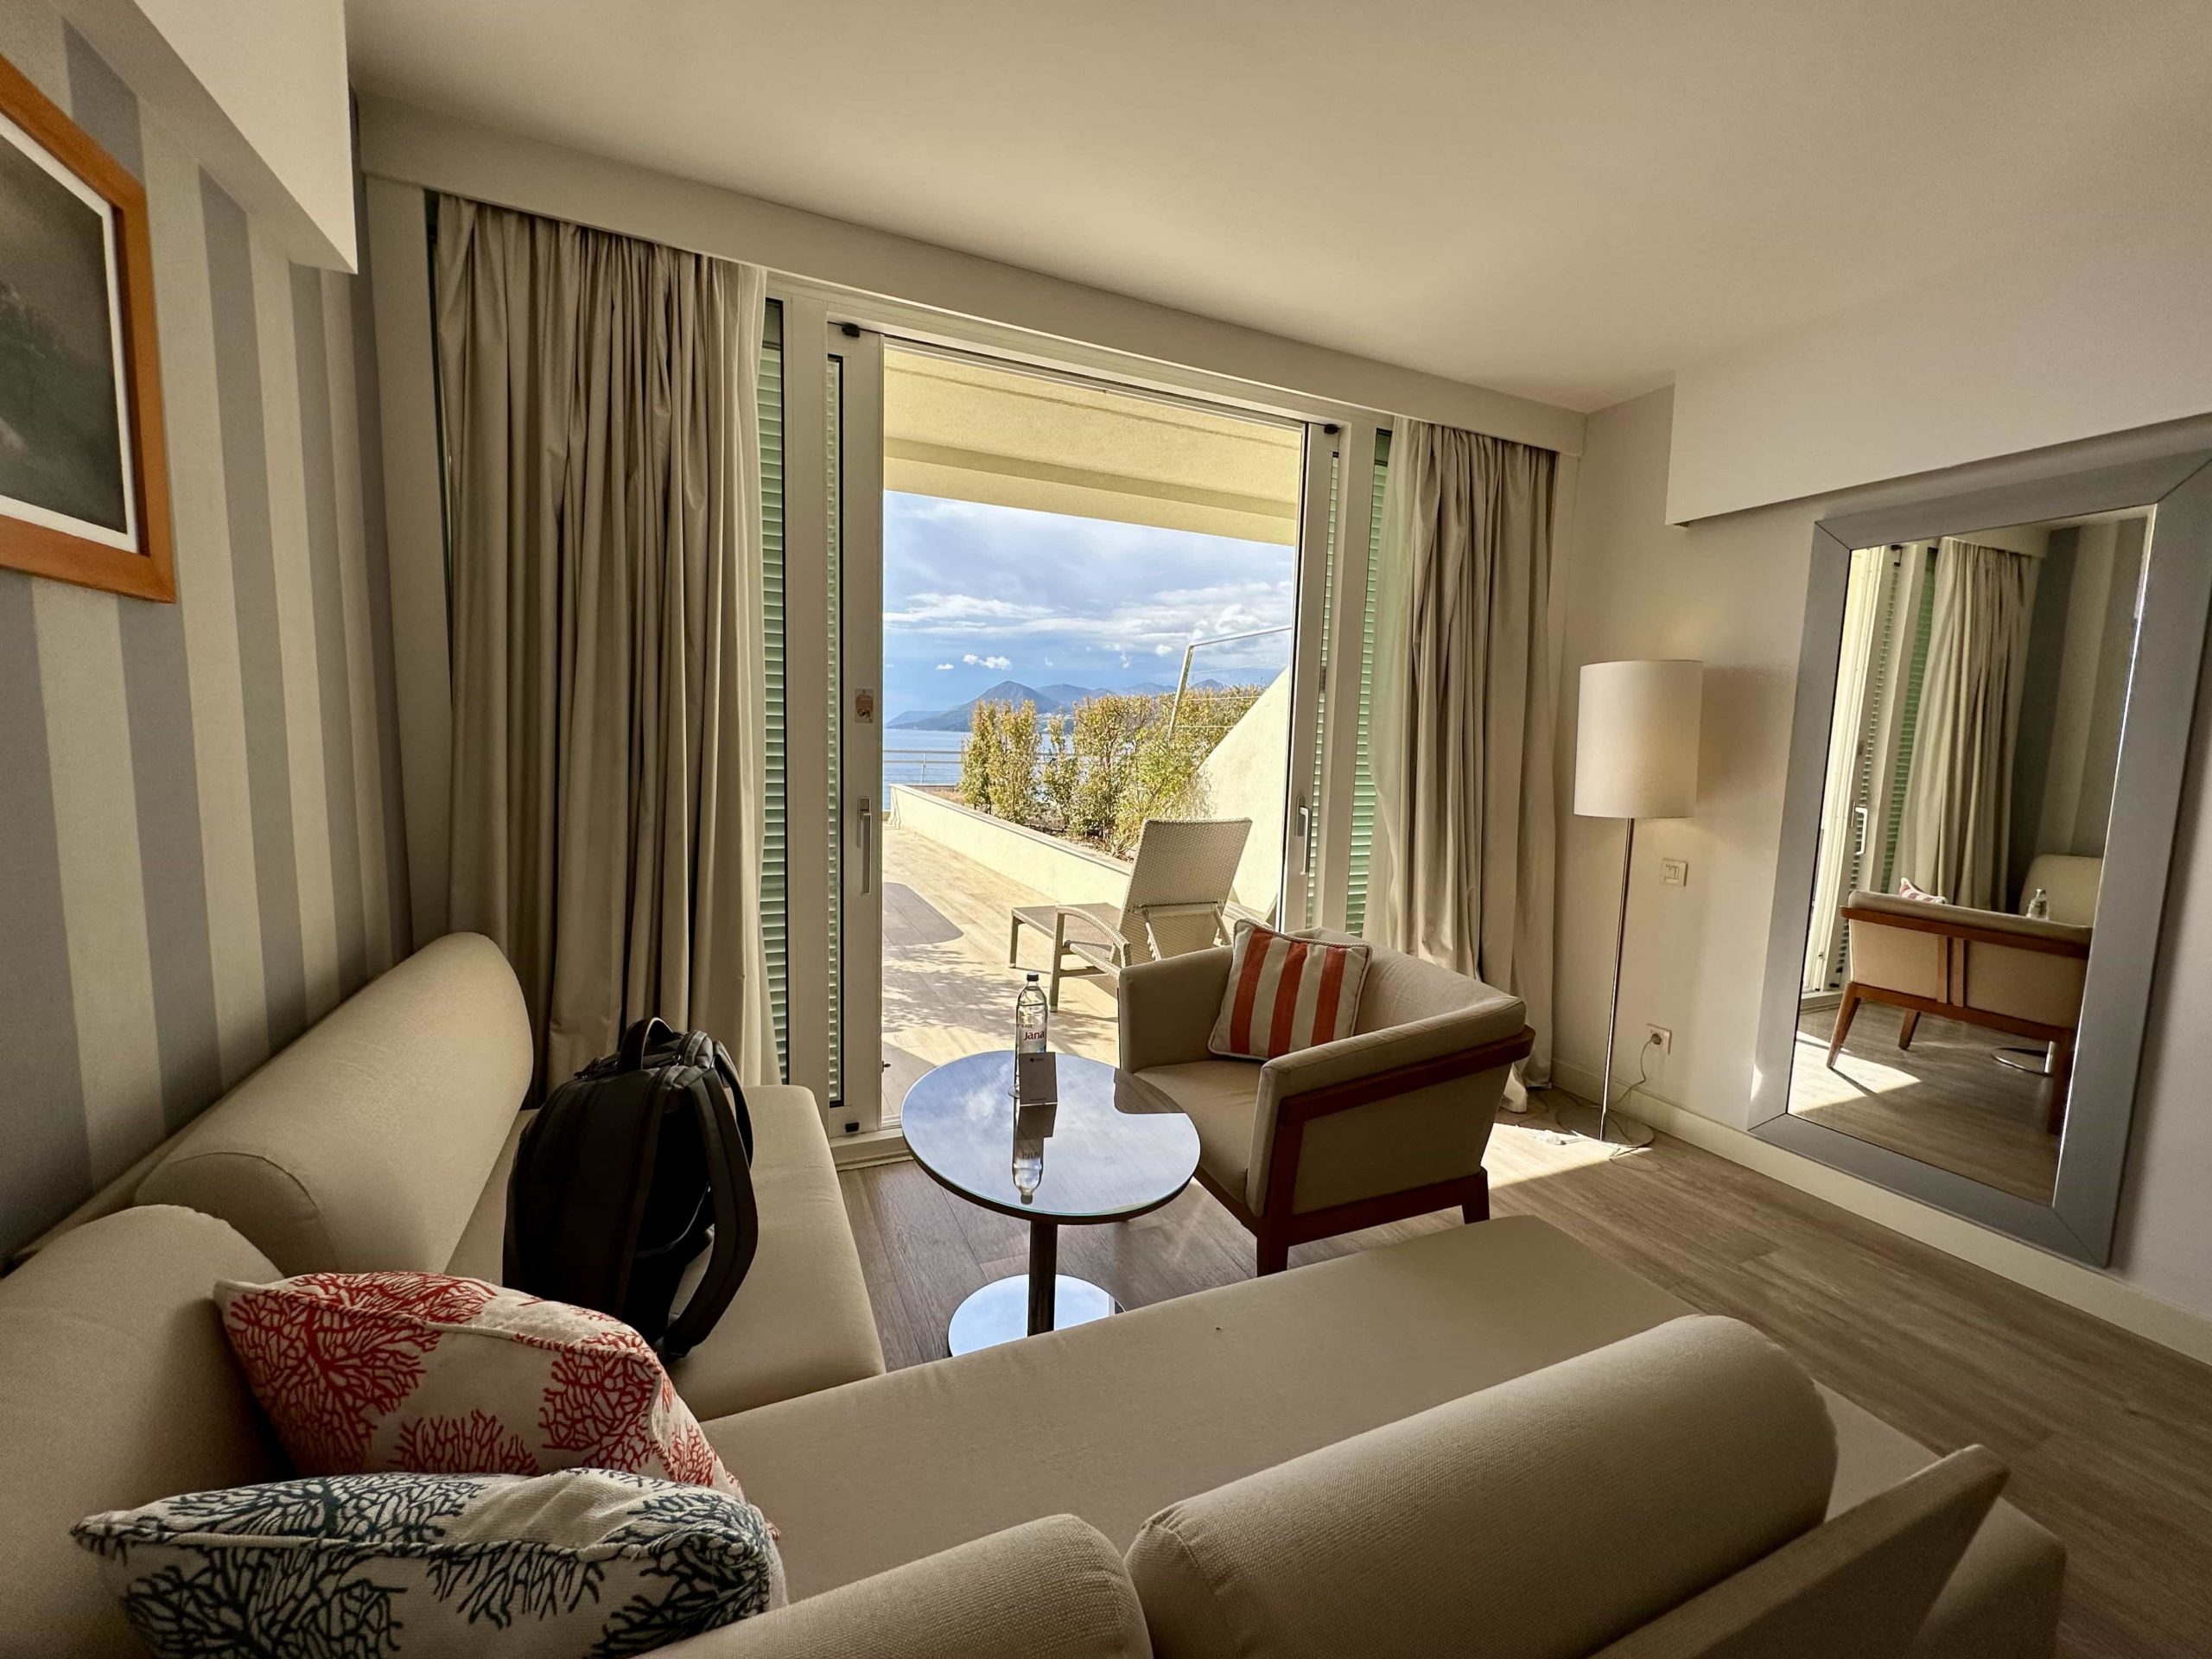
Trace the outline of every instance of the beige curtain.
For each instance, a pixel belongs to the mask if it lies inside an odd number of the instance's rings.
[[[2004,908],[2013,766],[2035,577],[2034,560],[2007,550],[1945,537],[1935,555],[1931,631],[1900,825],[1897,868],[1923,890],[1976,908]]]
[[[1537,1040],[1524,1072],[1535,1083],[1549,1076],[1554,937],[1554,800],[1551,558],[1556,455],[1545,449],[1403,419],[1393,429],[1377,586],[1376,671],[1370,720],[1377,818],[1365,932],[1378,942],[1438,962],[1523,997]]]
[[[759,904],[766,766],[757,385],[766,296],[761,270],[445,196],[437,207],[440,396],[448,462],[453,723],[451,925],[486,933],[503,947],[520,977],[538,1037],[542,1087],[612,1049],[627,1022],[651,1014],[720,1037],[749,1079],[776,1075]]]

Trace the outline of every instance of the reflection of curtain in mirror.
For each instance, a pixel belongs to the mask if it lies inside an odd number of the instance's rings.
[[[2012,778],[2035,576],[2033,559],[2021,554],[1945,537],[1935,557],[1932,626],[1910,776],[1907,785],[1897,858],[1899,871],[1922,888],[1964,906],[1992,909],[2004,904]]]
[[[1807,995],[1825,990],[1836,940],[1839,914],[1859,845],[1859,815],[1853,810],[1865,733],[1869,683],[1880,617],[1884,569],[1892,554],[1888,547],[1855,550],[1852,554],[1821,816],[1813,894],[1802,989]]]

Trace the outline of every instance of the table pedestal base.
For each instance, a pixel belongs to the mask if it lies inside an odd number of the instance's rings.
[[[988,1283],[965,1300],[951,1318],[947,1337],[950,1353],[958,1355],[1033,1334],[1029,1321],[1031,1279],[1025,1273]],[[1071,1275],[1056,1274],[1052,1280],[1055,1293],[1050,1321],[1039,1329],[1063,1328],[1103,1318],[1120,1311],[1109,1292],[1089,1281]]]

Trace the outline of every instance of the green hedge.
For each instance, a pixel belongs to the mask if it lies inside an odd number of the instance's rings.
[[[1129,855],[1147,818],[1203,817],[1206,810],[1199,766],[1262,694],[1260,686],[1187,690],[1178,717],[1173,694],[1107,694],[1078,702],[1069,715],[1052,715],[1041,722],[1033,703],[978,702],[974,711],[956,795],[963,804],[1017,823]]]

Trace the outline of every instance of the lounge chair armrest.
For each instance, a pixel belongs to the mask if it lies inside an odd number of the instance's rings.
[[[1160,1065],[1210,1059],[1207,1044],[1227,990],[1231,950],[1216,947],[1130,966],[1122,971],[1118,986],[1118,1027],[1121,1068],[1134,1072]]]
[[[1472,1007],[1309,1047],[1268,1060],[1262,1068],[1260,1097],[1261,1116],[1268,1117],[1273,1103],[1460,1054],[1515,1044],[1524,1029],[1526,1008],[1520,998],[1501,994]],[[1497,1063],[1508,1064],[1529,1052],[1525,1046]]]

